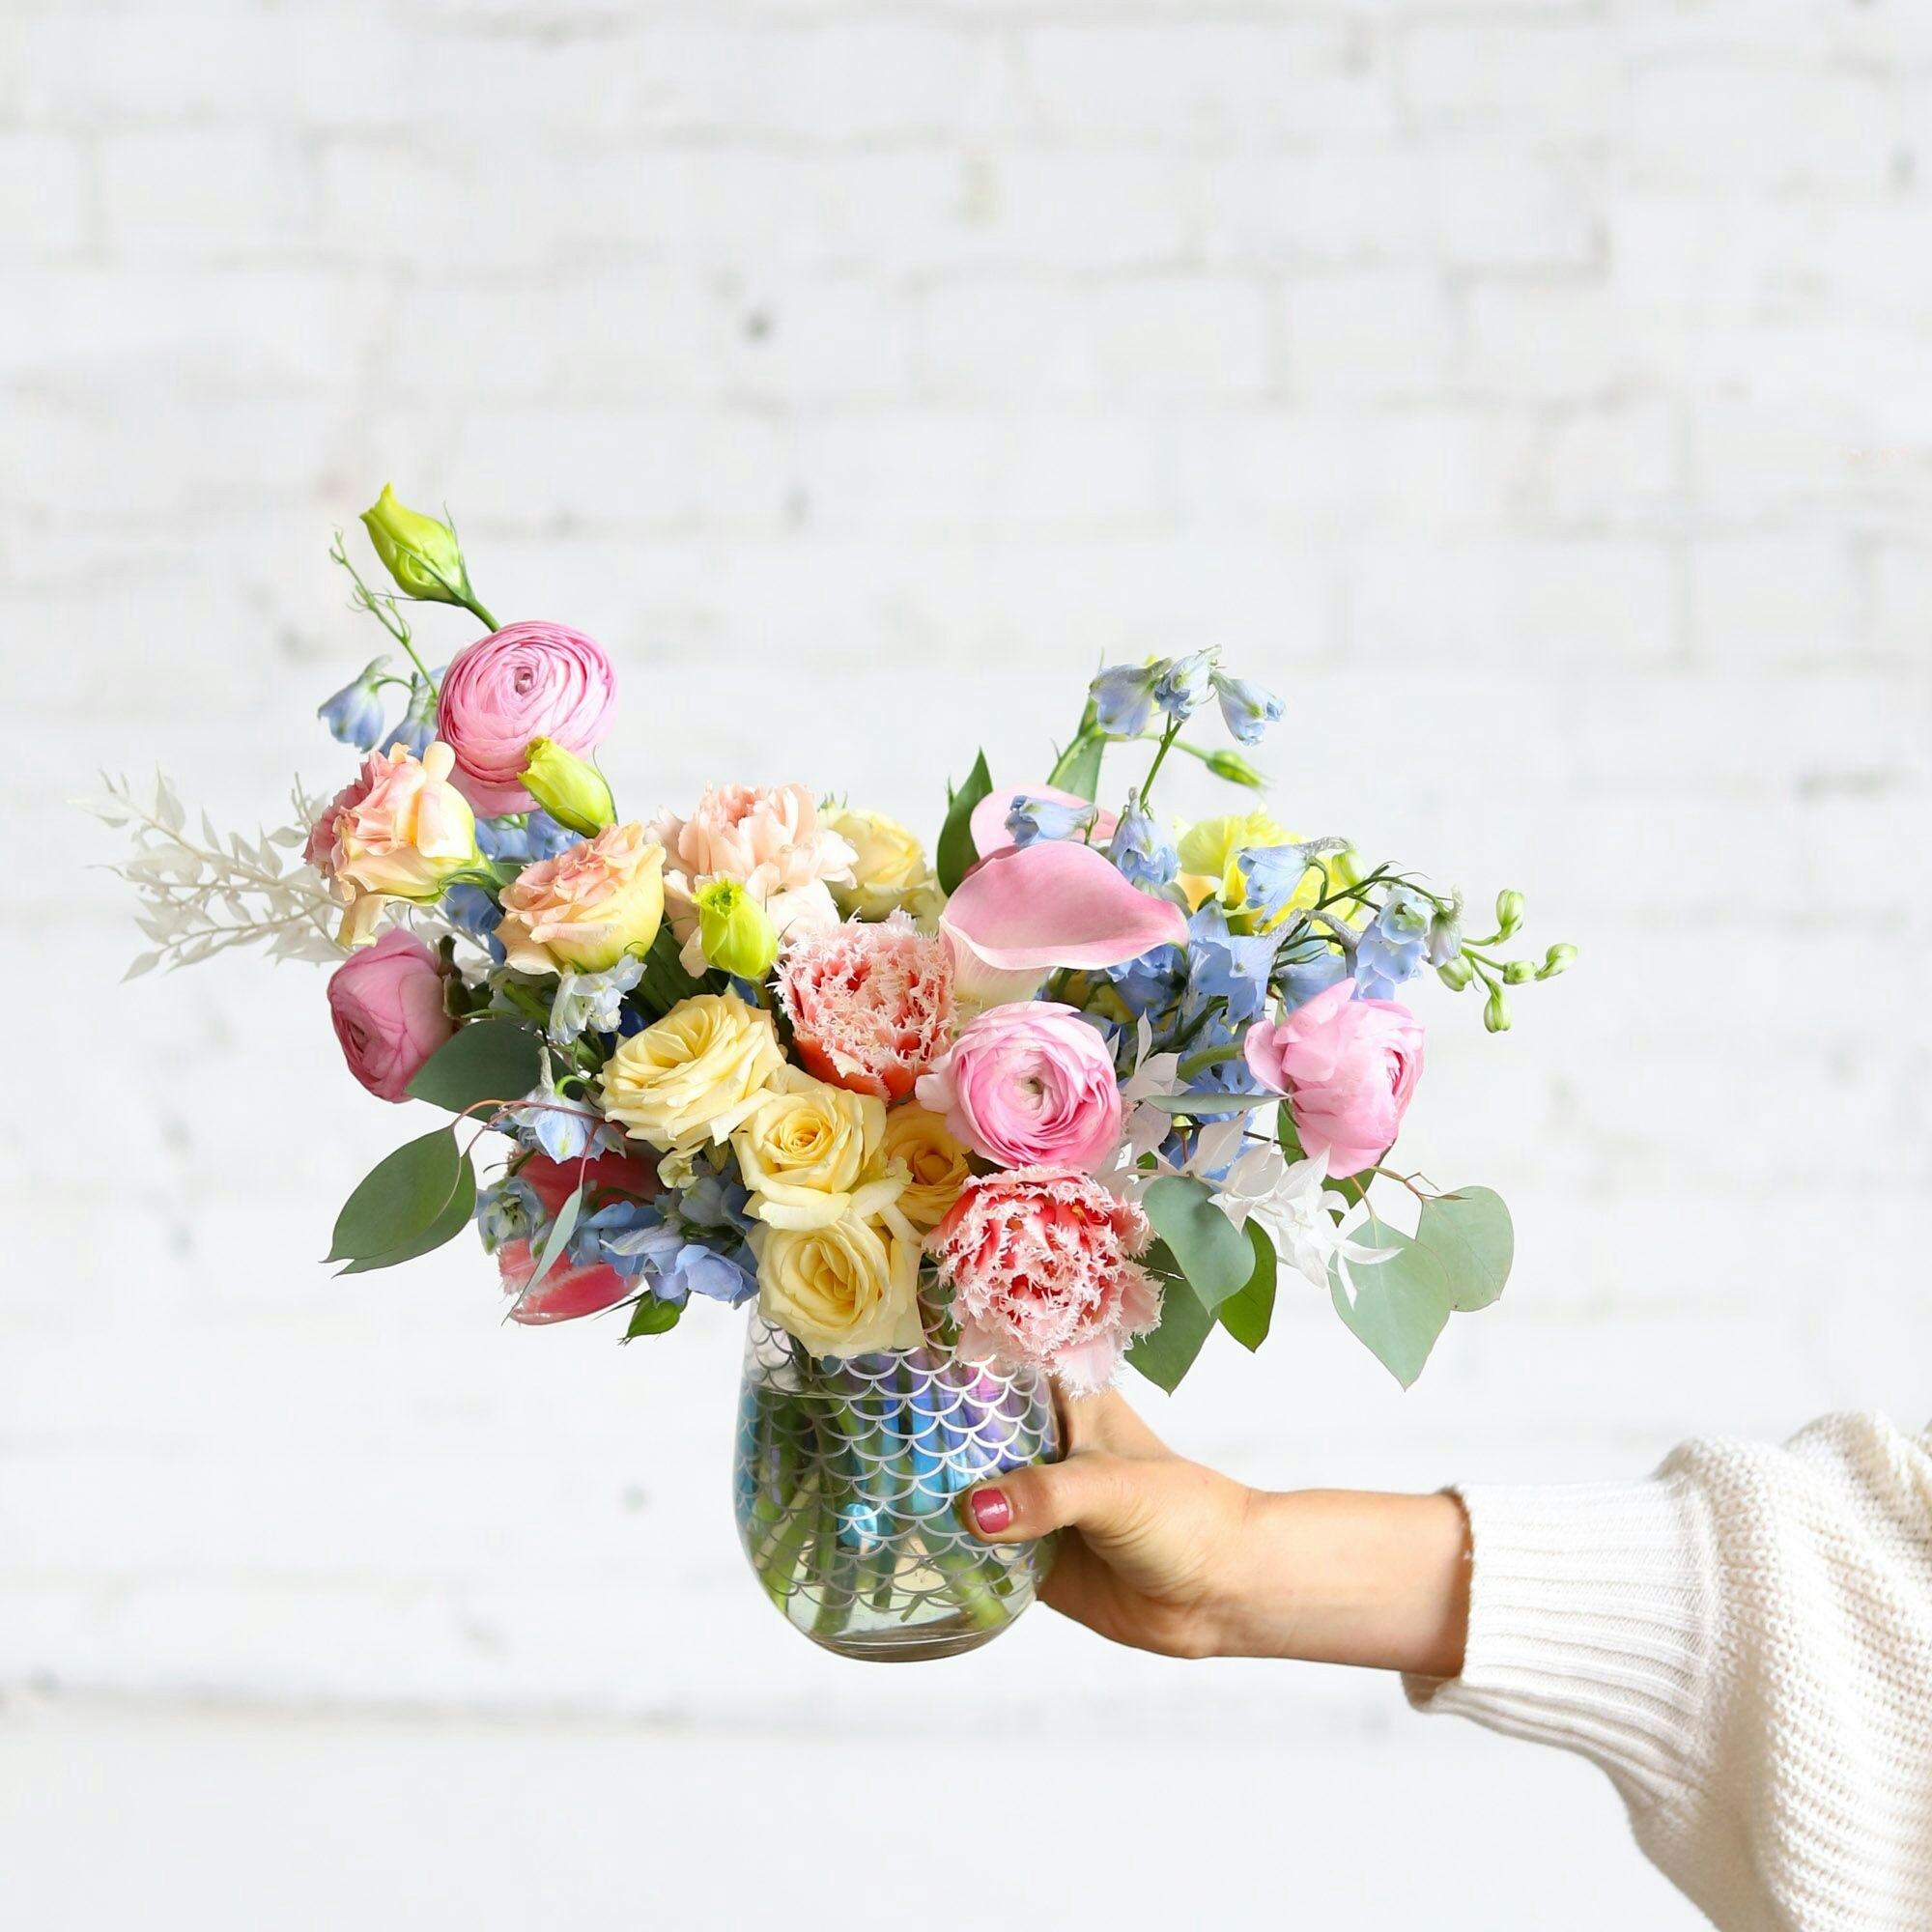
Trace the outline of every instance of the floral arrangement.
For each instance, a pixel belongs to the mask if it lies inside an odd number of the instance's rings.
[[[805,1379],[882,1360],[957,1363],[966,1381],[1046,1374],[1074,1394],[1101,1387],[1126,1364],[1172,1390],[1218,1326],[1251,1351],[1266,1338],[1280,1280],[1311,1284],[1405,1385],[1414,1379],[1450,1315],[1493,1301],[1512,1259],[1509,1215],[1490,1189],[1439,1191],[1387,1164],[1424,1068],[1424,1027],[1401,996],[1426,971],[1453,992],[1482,985],[1489,1031],[1509,1028],[1508,988],[1563,972],[1574,949],[1504,959],[1524,914],[1520,894],[1500,894],[1491,933],[1471,934],[1461,895],[1248,808],[1180,827],[1157,816],[1152,797],[1169,757],[1189,754],[1250,795],[1264,783],[1245,754],[1283,715],[1281,700],[1205,652],[1103,669],[1044,781],[995,784],[982,754],[950,797],[931,859],[903,826],[801,782],[717,785],[681,811],[623,817],[594,758],[615,719],[616,674],[594,639],[549,620],[498,624],[477,599],[452,526],[404,508],[387,488],[362,521],[395,589],[371,588],[337,539],[331,554],[410,668],[378,655],[319,714],[363,762],[326,805],[296,790],[297,824],[256,839],[193,838],[165,780],[149,807],[117,782],[98,810],[135,834],[128,876],[153,947],[134,973],[258,942],[279,956],[334,958],[327,1003],[350,1073],[383,1101],[425,1100],[450,1117],[381,1161],[342,1207],[327,1259],[352,1274],[400,1264],[474,1227],[497,1263],[512,1321],[535,1325],[612,1311],[627,1341],[671,1331],[695,1303],[750,1303]],[[933,1515],[950,1497],[909,1395],[889,1417],[845,1416],[845,1447],[883,1428]],[[465,608],[485,631],[432,670],[407,611],[425,602]],[[1149,748],[1119,810],[1097,804],[1104,759]],[[1406,1233],[1368,1194],[1381,1179],[1419,1206]],[[861,1483],[833,1506],[832,1543],[872,1504]],[[1206,749],[1182,734],[1216,713],[1236,744]]]

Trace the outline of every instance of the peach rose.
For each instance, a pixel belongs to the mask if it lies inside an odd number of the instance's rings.
[[[627,953],[646,951],[657,933],[663,916],[663,847],[648,839],[641,824],[611,826],[554,857],[529,865],[501,893],[503,919],[496,930],[511,968],[531,973],[606,971]]]

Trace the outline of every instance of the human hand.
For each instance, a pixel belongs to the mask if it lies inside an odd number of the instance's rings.
[[[1116,1641],[1171,1657],[1275,1656],[1366,1664],[1446,1678],[1460,1672],[1467,1617],[1467,1528],[1461,1506],[1451,1495],[1403,1496],[1352,1492],[1259,1492],[1173,1453],[1116,1391],[1065,1403],[1066,1460],[1009,1471],[969,1492],[964,1517],[976,1537],[1004,1544],[1063,1530],[1062,1546],[1041,1592],[1044,1603]]]

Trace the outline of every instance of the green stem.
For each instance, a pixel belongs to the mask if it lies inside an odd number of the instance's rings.
[[[1177,1066],[1177,1077],[1184,1081],[1190,1080],[1197,1074],[1214,1065],[1243,1058],[1243,1047],[1238,1044],[1227,1044],[1204,1049],[1179,1061]]]
[[[1178,739],[1180,726],[1179,720],[1170,724],[1162,738],[1153,760],[1140,789],[1141,810],[1146,810],[1152,784],[1160,770],[1169,751]]]

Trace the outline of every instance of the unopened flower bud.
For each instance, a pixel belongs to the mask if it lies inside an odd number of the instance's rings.
[[[1453,991],[1465,990],[1474,980],[1475,971],[1470,962],[1457,955],[1436,968],[1438,978],[1442,983]]]
[[[1559,943],[1548,948],[1543,967],[1535,975],[1540,980],[1548,980],[1558,976],[1567,971],[1576,959],[1577,950],[1574,945]]]
[[[1484,1009],[1483,1022],[1487,1031],[1492,1034],[1507,1032],[1511,1028],[1512,1020],[1510,1008],[1501,988],[1492,988]]]
[[[1204,761],[1209,771],[1223,780],[1253,788],[1263,788],[1266,781],[1264,776],[1237,752],[1223,748],[1212,752]]]
[[[1532,961],[1520,959],[1507,962],[1502,972],[1505,983],[1515,985],[1525,983],[1535,977],[1536,969]]]
[[[776,927],[762,905],[738,881],[719,878],[696,894],[700,941],[707,964],[743,980],[757,981],[769,971],[778,953],[779,938]]]
[[[467,569],[455,533],[446,524],[404,507],[395,497],[392,487],[385,483],[377,503],[360,518],[382,561],[400,589],[412,598],[459,604],[468,588]]]
[[[1439,969],[1459,959],[1463,944],[1461,918],[1463,909],[1462,897],[1459,892],[1447,906],[1439,907],[1431,923],[1427,935],[1426,948],[1430,962]]]
[[[526,765],[520,778],[524,786],[550,816],[580,837],[589,838],[617,819],[609,783],[594,766],[545,736],[531,740],[526,751]]]
[[[1520,928],[1524,916],[1526,903],[1523,894],[1514,890],[1504,890],[1497,895],[1495,909],[1499,938],[1508,939]]]

